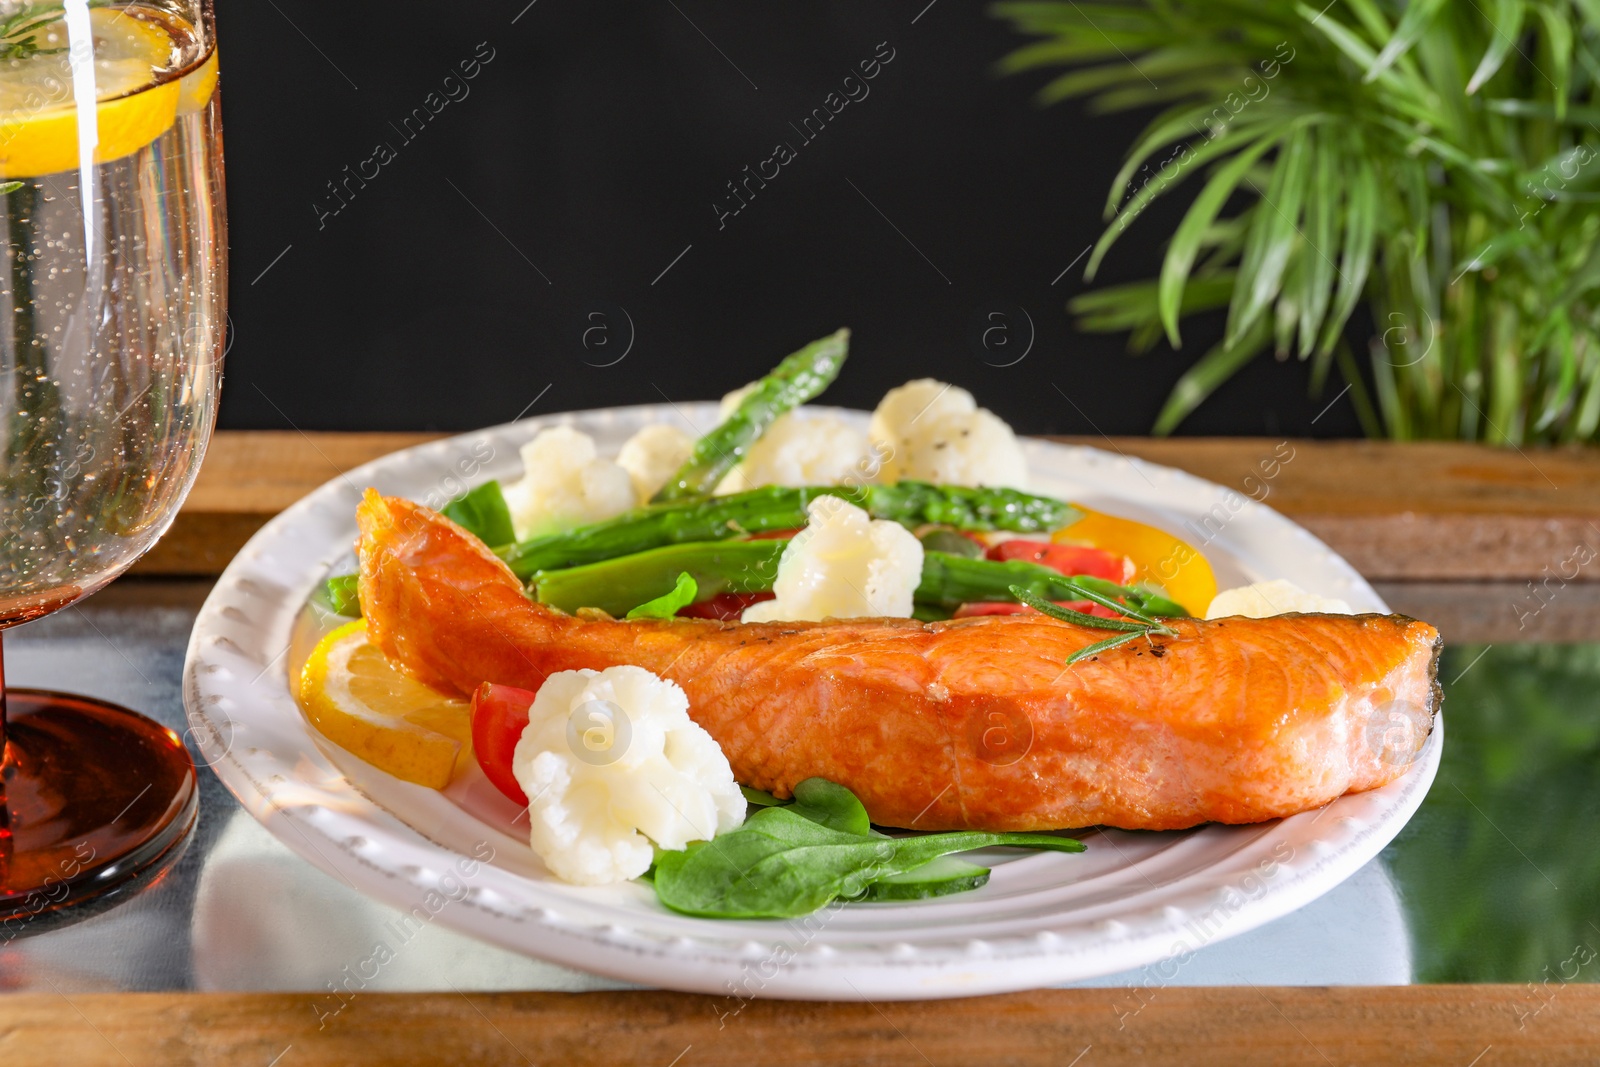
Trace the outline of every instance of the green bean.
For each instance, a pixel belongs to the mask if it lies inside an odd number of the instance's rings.
[[[770,591],[786,540],[769,539],[742,541],[704,542],[671,545],[600,562],[536,574],[531,584],[537,601],[570,613],[582,607],[597,608],[619,617],[638,604],[666,595],[676,588],[679,574],[687,573],[696,584],[698,600],[708,600],[723,592],[744,593]]]
[[[317,594],[323,605],[336,614],[351,617],[359,617],[362,613],[358,592],[359,588],[359,574],[343,574],[328,578],[320,588]]]
[[[441,509],[441,513],[492,547],[507,545],[515,541],[512,520],[500,483],[495,480],[490,480],[452,500]]]

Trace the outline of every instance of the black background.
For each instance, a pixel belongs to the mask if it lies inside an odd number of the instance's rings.
[[[321,0],[218,0],[232,237],[231,338],[221,424],[233,428],[464,430],[530,413],[717,396],[759,374],[792,349],[843,324],[854,328],[852,359],[825,401],[869,409],[888,386],[929,375],[962,384],[1023,432],[1146,433],[1174,380],[1218,332],[1192,326],[1184,351],[1129,357],[1122,337],[1076,333],[1064,303],[1085,287],[1081,255],[1100,233],[1107,186],[1144,116],[1091,117],[1076,102],[1042,109],[1033,98],[1049,73],[1000,77],[994,64],[1024,40],[979,5],[960,0],[737,4],[682,0],[331,4]],[[1260,359],[1183,425],[1182,433],[1351,435],[1357,429],[1347,398],[1308,397],[1306,366]],[[1109,256],[1100,283],[1151,277],[1182,200],[1151,210]],[[792,129],[883,43],[894,57],[811,144]],[[798,156],[721,229],[713,203],[783,140]],[[394,129],[476,51],[494,58],[408,143]],[[327,188],[371,157],[381,141],[397,153],[340,208]],[[1008,307],[1010,348],[990,353],[972,338],[992,308]],[[1022,361],[1003,367],[1026,343],[1029,317],[1035,340]]]

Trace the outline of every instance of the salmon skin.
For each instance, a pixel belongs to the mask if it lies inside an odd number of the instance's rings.
[[[822,776],[853,790],[879,825],[916,829],[1047,830],[1103,825],[1142,830],[1179,829],[1207,822],[1250,823],[1291,815],[1397,779],[1415,759],[1430,732],[1440,696],[1435,680],[1440,640],[1433,626],[1401,616],[1286,615],[1266,619],[1172,620],[1177,636],[1137,640],[1066,667],[1068,656],[1107,635],[1036,614],[979,617],[943,622],[886,619],[750,624],[692,619],[626,621],[566,614],[531,601],[506,565],[471,535],[423,506],[369,490],[358,510],[361,601],[370,640],[420,681],[465,694],[486,680],[535,690],[554,671],[635,664],[675,681],[687,692],[692,717],[720,743],[739,782],[786,797],[806,777]]]

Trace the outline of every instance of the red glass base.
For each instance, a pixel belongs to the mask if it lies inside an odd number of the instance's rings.
[[[102,894],[161,858],[194,824],[198,797],[195,767],[184,745],[173,731],[129,709],[88,698],[40,690],[12,689],[5,692],[4,804],[0,809],[0,920],[21,920]]]

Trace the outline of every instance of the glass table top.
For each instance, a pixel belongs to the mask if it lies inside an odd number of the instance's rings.
[[[1080,984],[1128,988],[1126,1008],[1136,1011],[1148,989],[1170,985],[1310,985],[1480,982],[1555,983],[1592,980],[1600,973],[1600,855],[1591,845],[1600,814],[1600,642],[1549,644],[1451,644],[1441,664],[1450,730],[1439,777],[1421,812],[1380,857],[1324,898],[1252,932],[1207,946],[1178,967],[1157,965]],[[266,833],[202,765],[200,821],[178,857],[113,898],[82,908],[0,927],[0,989],[64,991],[326,991],[362,960],[398,913],[312,867]],[[12,685],[69,689],[121,702],[184,732],[180,675],[189,629],[209,586],[204,582],[123,580],[87,602],[6,634],[7,674]],[[583,990],[627,987],[624,983],[516,955],[435,925],[421,929],[366,988],[396,991]],[[1400,609],[1424,615],[1399,592],[1384,590]]]

